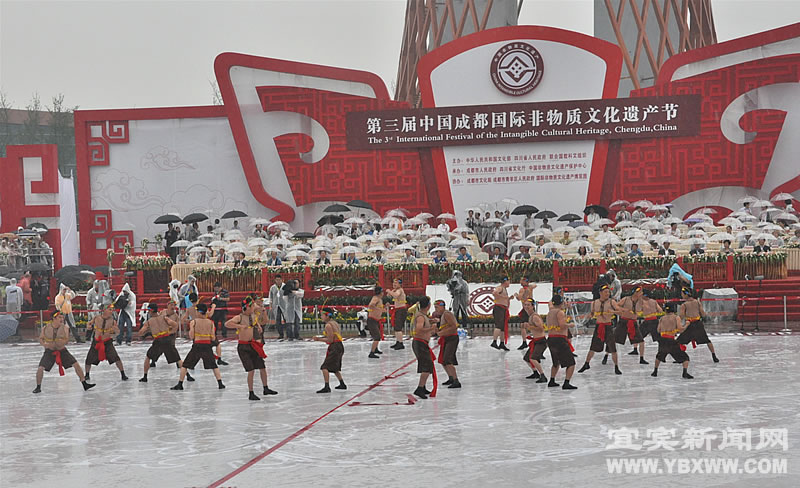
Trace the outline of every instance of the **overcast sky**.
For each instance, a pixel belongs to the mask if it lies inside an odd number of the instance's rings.
[[[218,53],[230,51],[366,70],[379,74],[393,93],[404,22],[406,0],[309,0],[191,1],[187,0],[131,1],[107,0],[67,1],[0,0],[0,88],[16,107],[24,107],[36,91],[45,104],[56,94],[65,93],[67,105],[80,105],[82,109],[201,105],[212,103],[213,60]],[[712,4],[719,42],[800,21],[800,0],[713,0]],[[519,24],[554,26],[592,34],[593,0],[525,0]]]

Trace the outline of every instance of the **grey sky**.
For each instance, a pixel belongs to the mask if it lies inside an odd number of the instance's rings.
[[[311,0],[207,1],[172,0],[154,1],[52,1],[0,0],[0,87],[15,106],[23,107],[36,91],[46,104],[55,93],[64,92],[67,103],[84,109],[200,105],[211,104],[210,80],[214,80],[213,61],[218,52],[230,51],[372,71],[382,77],[392,92],[396,73],[404,20],[405,0]],[[723,41],[800,21],[800,0],[712,0],[719,41]],[[519,24],[548,25],[592,34],[593,0],[525,0]]]

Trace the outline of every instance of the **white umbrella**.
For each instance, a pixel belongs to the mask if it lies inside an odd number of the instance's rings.
[[[424,225],[426,222],[422,220],[415,217],[413,218],[407,219],[404,224],[406,226],[410,227],[416,225]]]
[[[231,231],[227,231],[224,235],[224,239],[230,241],[237,240],[241,241],[245,239],[241,231],[237,230],[229,230]]]
[[[176,248],[187,247],[190,245],[190,242],[186,240],[176,240],[170,247]]]
[[[306,252],[312,248],[307,244],[300,243],[292,246],[287,249],[290,250],[299,250],[306,251]]]
[[[345,246],[339,250],[339,252],[345,254],[358,253],[362,252],[361,248],[354,246]]]
[[[557,242],[548,242],[541,247],[542,250],[548,251],[552,249],[559,250],[563,250],[565,246]]]
[[[464,247],[468,247],[473,246],[475,245],[474,241],[467,239],[455,239],[449,243],[449,246],[452,247],[456,248],[464,246]]]
[[[253,238],[247,241],[249,242],[247,243],[248,247],[264,247],[269,246],[270,242],[263,238]]]
[[[740,204],[748,203],[752,204],[758,201],[758,198],[751,196],[750,195],[739,198],[736,202]]]
[[[664,234],[666,235],[661,235],[657,238],[660,243],[662,244],[666,242],[674,243],[678,243],[682,240],[676,236],[669,234]]]
[[[534,240],[539,237],[543,237],[547,239],[551,239],[553,235],[552,230],[540,228],[529,234],[526,239],[530,240]]]
[[[367,252],[374,253],[378,251],[380,251],[385,254],[389,252],[389,250],[382,246],[371,246],[367,251]]]
[[[459,235],[463,232],[467,232],[469,234],[473,234],[474,232],[473,230],[467,227],[458,227],[454,229],[451,232],[457,235]]]
[[[332,249],[323,246],[320,246],[312,248],[310,252],[314,253],[318,253],[322,251],[324,251],[329,254],[333,253],[332,252]]]
[[[233,243],[228,245],[226,248],[226,252],[231,253],[245,253],[248,251],[247,250],[243,244],[236,242],[238,243]]]
[[[553,235],[562,235],[563,237],[564,232],[565,232],[569,233],[570,237],[577,233],[577,229],[573,227],[566,226],[562,226],[552,230]],[[582,226],[585,227],[587,226]]]
[[[712,231],[716,229],[716,226],[711,223],[707,222],[700,222],[693,225],[691,229],[699,229],[707,231]]]
[[[310,258],[309,254],[301,250],[293,250],[286,254],[286,258],[289,259],[295,259],[299,256],[305,259],[306,259]]]
[[[585,225],[580,225],[582,226],[576,227],[574,228],[580,236],[592,236],[595,234],[595,230],[593,229],[589,226]],[[631,225],[633,225],[632,222]]]
[[[754,208],[755,207],[766,208],[772,207],[773,205],[770,201],[764,200],[760,200],[753,203]]]
[[[659,230],[657,231],[663,230],[663,226],[664,225],[659,222],[654,220],[651,220],[641,225],[640,228],[648,230]]]
[[[774,202],[779,201],[781,201],[792,200],[796,198],[792,195],[787,193],[779,193],[771,198],[770,200]]]
[[[456,216],[454,214],[450,213],[442,213],[437,216],[438,219],[442,219],[455,220],[456,218]]]
[[[633,203],[632,206],[637,207],[641,207],[647,209],[648,209],[653,206],[652,202],[648,200],[640,200]]]
[[[630,205],[630,202],[626,200],[622,199],[621,200],[617,200],[613,202],[610,206],[610,208],[620,207],[624,207]]]
[[[442,235],[442,231],[437,228],[433,227],[431,227],[422,231],[421,234],[423,236],[440,236]]]
[[[268,247],[262,250],[262,255],[269,255],[273,252],[281,253],[280,252],[280,250],[276,248],[272,247]]]
[[[214,234],[206,233],[199,236],[198,239],[206,239],[211,240],[215,238]]]
[[[392,226],[399,225],[402,221],[400,218],[396,217],[387,217],[380,221],[381,225],[388,226]]]
[[[498,241],[492,241],[485,244],[484,245],[482,249],[486,252],[491,252],[494,248],[498,247],[500,248],[502,253],[505,253],[506,249],[506,245],[505,244]]]
[[[773,219],[781,221],[787,221],[798,222],[799,218],[794,215],[787,212],[782,212],[777,215],[774,216]]]
[[[436,245],[446,245],[447,243],[448,242],[444,239],[440,237],[432,237],[424,242],[425,246]]]
[[[202,241],[198,240],[194,241],[192,241],[189,246],[190,247],[204,246],[204,244]]]
[[[700,213],[708,215],[712,215],[717,213],[716,209],[704,207],[697,212]]]
[[[649,242],[645,240],[641,239],[633,238],[632,239],[628,239],[625,241],[625,245],[629,247],[633,245],[634,244],[638,245],[640,248],[649,246]]]
[[[513,251],[522,247],[534,248],[536,245],[532,242],[528,240],[519,240],[514,242],[511,246],[511,250]]]
[[[417,233],[417,232],[411,229],[405,229],[396,234],[400,237],[411,237],[413,238]]]
[[[290,227],[288,223],[284,221],[275,221],[268,225],[268,230],[273,230],[271,229],[279,228],[282,230],[289,230]]]
[[[703,238],[707,238],[707,233],[700,229],[692,229],[687,233],[687,237],[691,238],[698,237]]]
[[[642,230],[635,228],[626,228],[622,233],[622,238],[627,239],[636,238],[643,239],[647,236]]]
[[[409,243],[404,243],[395,247],[394,250],[399,251],[411,250],[413,251],[415,250],[414,246]]]
[[[635,227],[637,225],[632,221],[628,220],[624,220],[617,223],[614,227],[616,229],[622,229],[631,227]]]
[[[713,219],[704,213],[696,212],[687,217],[687,221],[693,220],[702,221],[713,221]]]
[[[675,217],[674,217],[670,217],[665,219],[663,222],[665,225],[680,224],[684,222],[679,218]]]
[[[381,224],[383,220],[379,217],[373,217],[368,220],[369,223],[373,225]],[[345,224],[344,224],[345,226],[347,225]]]
[[[344,238],[346,239],[342,240],[340,244],[344,247],[349,246],[360,246],[360,244],[357,240],[350,238]]]
[[[368,241],[370,242],[374,241],[373,237],[370,235],[366,234],[361,236],[360,236],[355,240],[360,244],[364,245],[363,244]]]
[[[401,208],[397,208],[389,211],[385,214],[385,217],[394,217],[405,218],[407,215],[407,210]]]
[[[602,236],[597,238],[597,242],[604,246],[608,244],[617,245],[622,243],[621,239],[611,233],[607,233]]]
[[[701,244],[699,245],[704,246],[706,244],[706,240],[702,238],[698,237],[693,237],[695,238],[690,238],[685,240],[684,243],[691,247],[695,246],[697,244]]]
[[[731,226],[732,228],[737,229],[743,226],[743,223],[739,220],[733,217],[725,217],[719,221],[720,224],[727,225]]]
[[[343,221],[344,224],[349,225],[355,224],[358,225],[362,225],[366,222],[362,219],[357,217],[351,217]]]
[[[666,211],[669,209],[664,205],[659,205],[661,204],[657,205],[654,205],[648,209],[651,211]]]
[[[605,218],[601,218],[593,223],[590,227],[597,229],[603,226],[604,225],[608,225],[610,226],[615,224],[612,220]]]
[[[732,217],[736,218],[741,221],[743,222],[747,222],[756,221],[757,219],[756,217],[746,212],[738,212],[738,211],[731,214],[729,215]]]
[[[261,218],[251,218],[249,221],[249,226],[255,227],[257,225],[263,225],[261,226],[267,225],[267,227],[270,223],[271,222],[267,219]]]
[[[429,254],[433,254],[439,252],[447,253],[447,248],[445,247],[438,247],[431,249],[429,252]]]
[[[425,212],[420,212],[414,217],[416,218],[423,221],[428,219],[433,218],[433,215],[431,213]]]
[[[483,222],[492,224],[499,223],[503,224],[503,220],[502,220],[498,218],[492,217],[486,220]]]
[[[769,241],[773,241],[777,240],[777,237],[773,236],[774,235],[767,233],[763,232],[755,236],[755,240],[765,239],[765,240]]]
[[[227,244],[227,243],[221,240],[217,240],[210,242],[207,246],[207,247],[214,248],[224,248]]]
[[[284,238],[279,238],[274,240],[270,243],[270,245],[275,246],[281,245],[285,247],[293,246],[292,241]]]
[[[758,226],[761,230],[762,231],[767,231],[771,232],[776,230],[782,232],[783,230],[781,227],[775,224],[767,222],[762,222],[764,223],[759,223]]]
[[[727,240],[733,241],[736,239],[735,236],[729,233],[725,232],[720,232],[715,234],[708,240],[712,241],[721,242]]]
[[[573,249],[577,249],[576,250],[581,247],[583,247],[587,248],[588,253],[593,251],[593,246],[589,241],[583,240],[577,240],[572,242],[566,247]]]
[[[789,226],[794,229],[800,229],[800,223],[794,223]]]
[[[198,246],[193,248],[189,250],[189,253],[192,254],[207,253],[211,251],[211,250],[207,248],[202,246]]]

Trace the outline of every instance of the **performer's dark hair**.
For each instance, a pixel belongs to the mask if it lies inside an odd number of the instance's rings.
[[[420,298],[419,303],[419,308],[422,309],[428,308],[430,305],[431,301],[430,297],[426,296],[424,296]]]
[[[213,287],[222,287],[222,286],[221,282],[218,281],[213,284]]]
[[[560,306],[563,302],[563,298],[561,295],[557,294],[554,294],[552,298],[552,302],[554,306]]]
[[[192,293],[188,295],[191,302],[195,302],[196,301],[198,297],[196,293]]]
[[[208,311],[208,306],[205,304],[201,304],[203,303],[196,305],[196,309],[199,313],[204,314]]]
[[[384,289],[380,286],[375,286],[374,291],[374,295],[376,295],[380,294],[383,290]]]
[[[159,309],[158,304],[154,302],[150,302],[148,305],[148,309],[153,312],[157,312]]]

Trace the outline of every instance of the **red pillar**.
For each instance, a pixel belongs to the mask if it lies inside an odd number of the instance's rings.
[[[308,290],[310,290],[311,276],[311,267],[309,266],[305,266],[304,271],[304,278],[303,289]]]
[[[269,268],[264,266],[261,270],[261,284],[260,288],[262,297],[268,296],[269,292],[270,285],[269,278]]]
[[[142,296],[144,293],[144,284],[143,271],[141,270],[137,270],[136,273],[136,292],[137,296]]]
[[[730,254],[727,256],[726,271],[726,280],[730,282],[734,280],[734,256]]]
[[[601,262],[599,272],[600,270],[600,274],[605,274],[607,270],[607,263],[605,259],[602,259]],[[598,278],[595,278],[595,282],[596,280]]]
[[[428,265],[423,263],[422,268],[422,285],[424,289],[429,283],[429,274]]]
[[[560,265],[559,261],[555,260],[554,260],[552,265],[553,279],[553,285],[554,287],[559,286],[560,280]]]
[[[383,288],[386,288],[385,281],[385,274],[384,267],[381,263],[377,266],[379,267],[378,274],[378,281],[379,285]]]

